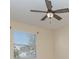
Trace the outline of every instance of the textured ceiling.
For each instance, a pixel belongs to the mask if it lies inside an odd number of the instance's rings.
[[[45,14],[40,13],[36,13],[30,12],[31,9],[38,10],[47,10],[45,2],[45,0],[11,0],[11,5],[10,3],[11,7],[10,5],[11,9],[11,12],[10,10],[11,16],[11,20],[15,20],[27,23],[28,24],[29,24],[33,25],[47,28],[52,29],[58,28],[62,26],[68,25],[69,21],[69,13],[67,13],[57,14],[63,18],[61,21],[56,20],[58,19],[52,18],[52,22],[50,25],[50,19],[47,18],[45,21],[40,21],[41,19]],[[53,7],[54,11],[55,9],[68,8],[69,6],[69,0],[51,0],[52,2]]]

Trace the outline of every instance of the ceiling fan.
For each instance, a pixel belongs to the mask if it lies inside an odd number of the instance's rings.
[[[69,9],[67,8],[55,10],[52,10],[52,6],[53,7],[51,3],[51,1],[47,0],[45,0],[46,5],[47,7],[47,11],[35,10],[30,10],[31,12],[35,12],[46,13],[46,15],[41,19],[42,21],[46,19],[47,17],[51,19],[53,17],[57,19],[57,20],[61,20],[62,18],[54,13],[64,13],[69,12]]]

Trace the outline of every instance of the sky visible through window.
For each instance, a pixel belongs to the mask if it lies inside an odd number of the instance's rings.
[[[14,32],[14,43],[17,44],[24,44],[28,45],[30,41],[30,39],[34,38],[33,37],[33,34],[24,32]]]

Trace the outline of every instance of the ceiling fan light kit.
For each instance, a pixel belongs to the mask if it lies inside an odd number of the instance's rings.
[[[63,19],[59,16],[55,14],[58,13],[64,13],[69,12],[69,9],[67,8],[55,10],[52,10],[52,4],[50,0],[45,0],[46,5],[47,9],[47,11],[34,10],[29,10],[32,12],[37,12],[42,13],[46,13],[46,15],[40,20],[42,21],[46,19],[48,17],[50,19],[53,17],[58,20],[59,20]]]
[[[53,13],[47,13],[47,17],[50,18],[54,17],[53,16]]]

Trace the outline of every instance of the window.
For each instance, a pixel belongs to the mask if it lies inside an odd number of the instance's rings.
[[[14,58],[17,59],[35,59],[36,57],[36,35],[31,33],[21,32],[15,32],[13,33],[14,35]]]

